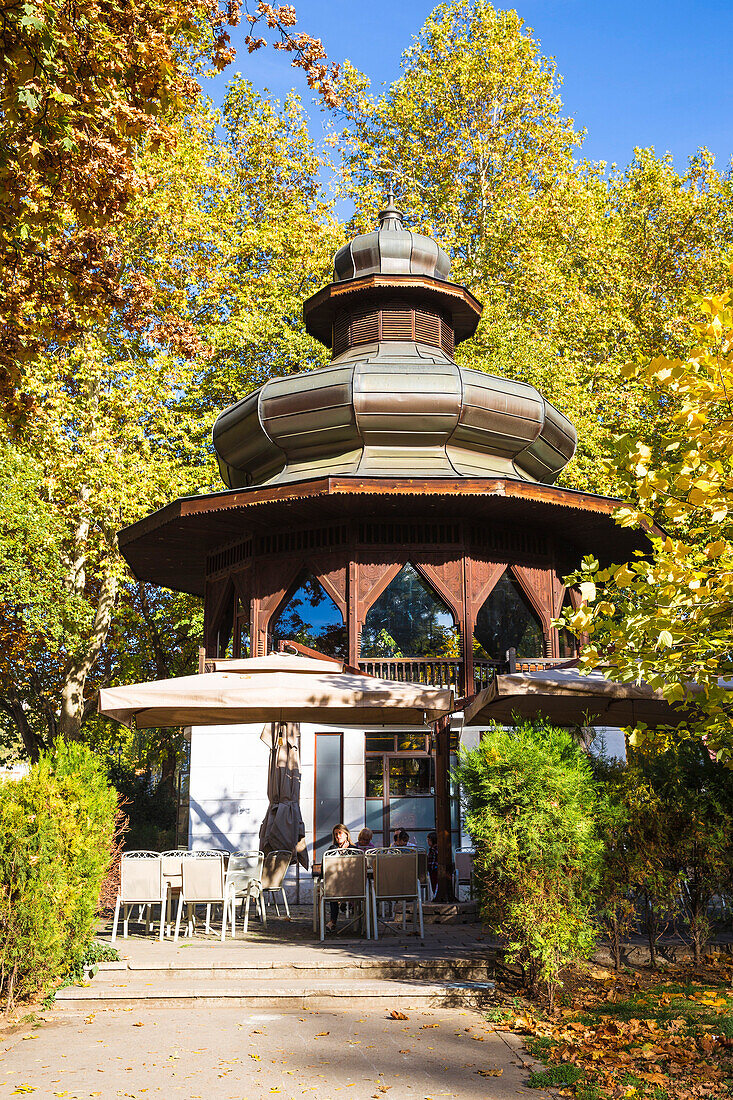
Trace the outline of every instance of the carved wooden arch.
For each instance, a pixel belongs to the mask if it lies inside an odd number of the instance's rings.
[[[344,626],[347,622],[347,565],[340,556],[332,555],[334,560],[330,562],[310,560],[305,563],[306,567],[321,585],[326,593],[333,601],[343,617]]]
[[[544,634],[548,636],[551,630],[552,612],[548,606],[547,599],[542,599],[542,580],[547,587],[547,571],[513,564],[509,567],[539,617]]]
[[[409,561],[444,601],[452,613],[457,627],[462,633],[465,613],[465,607],[463,573],[464,568],[462,558],[451,558],[441,563],[425,561],[416,561],[410,557]]]
[[[266,565],[258,565],[255,577],[255,597],[252,602],[252,629],[251,647],[253,654],[264,656],[266,651],[268,627],[273,614],[286,595],[291,585],[302,569],[302,563],[298,561],[292,562],[277,561]]]
[[[353,611],[360,626],[366,613],[401,570],[406,562],[380,562],[372,561],[368,562],[358,561],[356,606]]]
[[[469,559],[467,563],[467,586],[468,596],[467,621],[470,615],[471,624],[475,623],[476,617],[500,579],[509,567],[508,563],[497,561],[489,561],[478,559]]]
[[[403,560],[396,563],[368,563],[373,566],[379,566],[381,574],[371,585],[366,596],[362,595],[361,575],[364,563],[359,564],[359,601],[358,616],[360,625],[373,605],[408,563],[412,566],[425,582],[448,606],[456,621],[456,626],[461,627],[463,615],[463,601],[462,594],[458,603],[438,571],[441,566],[417,560],[408,553],[404,553]]]
[[[278,562],[272,571],[277,571],[277,588],[273,588],[268,594],[260,597],[259,604],[260,629],[268,629],[272,619],[281,608],[291,589],[301,575],[309,570],[304,561],[289,562],[291,563]]]

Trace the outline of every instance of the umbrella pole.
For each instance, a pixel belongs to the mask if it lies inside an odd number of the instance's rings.
[[[455,901],[451,836],[449,760],[450,756],[450,741],[451,719],[449,715],[441,718],[434,724],[435,760],[435,802],[438,857],[438,880],[435,901],[446,903]]]

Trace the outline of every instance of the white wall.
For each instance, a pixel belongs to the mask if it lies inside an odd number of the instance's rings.
[[[232,850],[258,849],[259,844],[259,829],[268,806],[267,785],[269,749],[260,739],[262,723],[255,725],[193,727],[191,734],[189,840],[190,849],[216,847]]]
[[[259,845],[259,829],[268,807],[267,788],[269,749],[260,739],[262,723],[255,725],[193,727],[191,733],[189,845],[192,850],[213,847],[235,850],[257,849]],[[365,806],[364,731],[301,723],[301,808],[309,854],[312,856],[314,811],[314,761],[316,732],[343,732],[343,765],[344,821],[354,837],[363,826]],[[302,902],[310,899],[312,886],[310,873],[300,870],[300,894]],[[287,877],[294,886],[296,870],[292,867]]]

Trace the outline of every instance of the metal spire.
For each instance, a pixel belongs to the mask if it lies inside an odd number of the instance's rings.
[[[389,188],[386,207],[379,214],[379,229],[387,229],[399,232],[404,230],[403,221],[403,214],[395,205],[395,201],[393,177],[389,176]]]

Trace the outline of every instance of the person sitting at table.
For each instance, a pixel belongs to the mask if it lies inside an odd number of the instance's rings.
[[[372,847],[373,831],[365,826],[358,834],[356,846],[360,849],[364,851]]]
[[[437,887],[438,877],[438,859],[437,834],[434,830],[427,834],[427,841],[428,845],[427,854],[427,871],[433,895],[434,895]]]
[[[348,829],[342,822],[333,827],[332,834],[332,848],[345,849],[353,846],[351,837]],[[330,904],[330,920],[326,925],[327,931],[334,932],[337,924],[339,909],[339,903],[333,900]]]
[[[406,847],[410,845],[410,840],[408,832],[403,828],[399,828],[394,831],[393,838],[393,846],[398,847]]]

